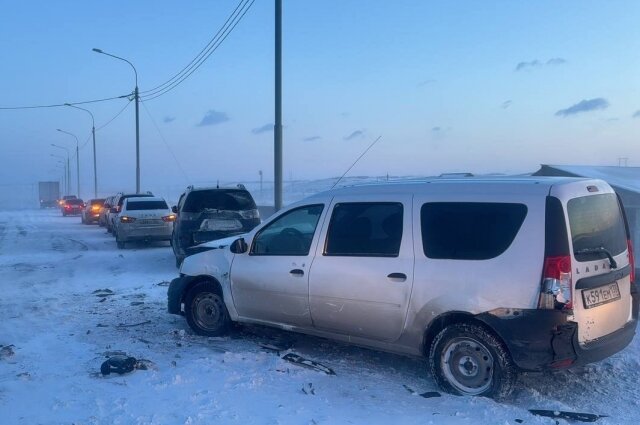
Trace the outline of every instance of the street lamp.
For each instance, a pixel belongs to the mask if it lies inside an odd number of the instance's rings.
[[[60,170],[61,167],[63,172],[62,177],[62,186],[64,191],[66,177],[66,166],[64,161],[57,161],[56,166],[56,172]],[[58,195],[64,195],[63,194],[64,192],[62,193]],[[59,199],[63,199],[62,198],[61,196],[60,197]]]
[[[51,146],[59,148],[65,150],[67,153],[67,178],[66,183],[67,187],[66,190],[68,196],[70,193],[70,168],[69,161],[70,155],[69,150],[65,147],[58,145],[52,143]]]
[[[63,168],[63,187],[66,194],[70,194],[69,193],[67,174],[67,162],[66,164],[64,160],[65,158],[64,157],[60,155],[50,154],[52,157],[61,159],[56,163],[62,164]]]
[[[77,196],[79,199],[81,198],[80,193],[80,172],[79,151],[79,141],[76,135],[72,133],[59,129],[56,130],[58,131],[67,134],[75,138],[76,142],[76,148],[77,170]]]
[[[123,61],[129,64],[132,68],[134,72],[135,76],[135,87],[134,91],[135,107],[136,135],[136,193],[140,193],[140,164],[139,141],[139,101],[138,80],[138,76],[137,71],[133,64],[129,61],[123,58],[103,51],[97,48],[93,48],[92,50],[97,53],[103,54]]]
[[[87,112],[91,116],[92,122],[92,126],[93,148],[93,158],[94,180],[94,198],[97,198],[97,174],[96,155],[96,151],[95,128],[95,122],[93,114],[88,110],[65,102],[65,105],[73,108],[81,110]]]

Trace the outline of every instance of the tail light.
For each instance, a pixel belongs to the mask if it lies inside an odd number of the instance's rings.
[[[249,210],[244,210],[238,211],[239,215],[244,219],[258,219],[260,218],[259,211],[258,209],[251,209]]]
[[[100,210],[101,207],[98,205],[93,205],[91,208],[91,210],[95,212]]]
[[[631,282],[635,282],[635,261],[632,242],[629,238],[627,241],[628,256],[629,258],[630,274],[630,278]]]
[[[572,309],[572,287],[571,256],[553,256],[545,258],[542,280],[542,290],[540,296],[538,307],[544,309],[557,309],[568,310]]]
[[[67,209],[71,209],[71,206],[67,204],[67,206],[66,204],[64,208]]]
[[[136,219],[132,217],[127,216],[123,216],[121,217],[120,218],[120,222],[123,223],[131,223],[136,221]]]
[[[167,216],[163,216],[162,219],[165,222],[174,222],[176,220],[176,216],[175,214],[171,214]]]

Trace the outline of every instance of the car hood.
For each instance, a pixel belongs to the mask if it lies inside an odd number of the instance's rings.
[[[236,235],[203,243],[192,247],[193,248],[216,249],[221,249],[227,247],[237,239],[241,238],[246,236],[246,234],[239,234]]]

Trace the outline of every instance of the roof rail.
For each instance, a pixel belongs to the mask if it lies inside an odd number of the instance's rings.
[[[245,188],[244,184],[239,183],[238,185],[237,183],[237,188],[242,190],[246,190],[246,186]]]

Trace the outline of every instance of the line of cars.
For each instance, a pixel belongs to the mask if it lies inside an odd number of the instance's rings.
[[[102,199],[95,199],[85,202],[74,197],[66,200],[62,209],[63,215],[81,215],[82,224],[99,224],[115,237],[118,248],[125,248],[126,243],[136,241],[170,241],[176,260],[176,266],[180,265],[184,258],[199,251],[198,245],[213,240],[245,233],[251,230],[260,223],[260,215],[256,204],[250,192],[242,185],[230,188],[189,186],[181,195],[177,204],[170,208],[165,200],[150,193],[121,193]]]

